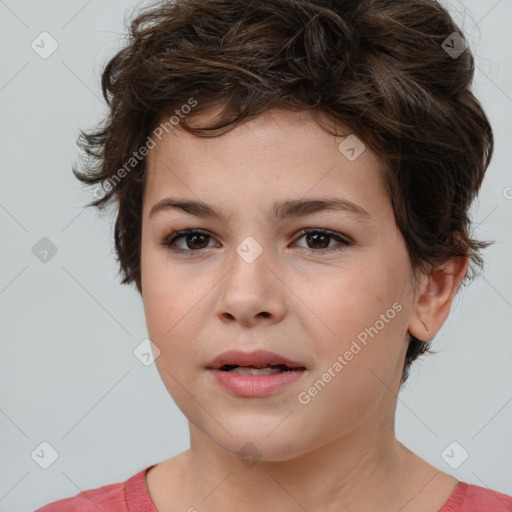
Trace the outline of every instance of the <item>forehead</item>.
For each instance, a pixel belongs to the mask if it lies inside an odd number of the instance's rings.
[[[269,204],[280,198],[284,199],[337,194],[352,202],[378,208],[379,196],[386,195],[381,176],[382,161],[361,141],[355,138],[357,158],[349,159],[345,142],[354,138],[346,128],[338,128],[339,137],[332,135],[319,126],[310,112],[302,111],[294,112],[282,109],[273,109],[248,122],[237,126],[231,131],[216,137],[198,137],[178,128],[165,133],[148,155],[144,206],[146,210],[160,200],[172,193],[219,204],[219,194],[231,205],[247,206],[258,199],[268,198]],[[213,109],[195,116],[190,123],[195,127],[208,126],[218,113]]]

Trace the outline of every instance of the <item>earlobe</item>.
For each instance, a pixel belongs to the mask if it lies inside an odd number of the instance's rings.
[[[425,341],[431,341],[439,331],[446,320],[450,311],[452,302],[466,274],[469,263],[469,256],[453,258],[441,268],[433,269],[429,275],[425,277],[419,286],[414,298],[413,309],[410,317],[408,329],[409,333],[420,340]]]

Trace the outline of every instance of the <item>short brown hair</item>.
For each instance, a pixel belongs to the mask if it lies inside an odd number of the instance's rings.
[[[463,283],[470,282],[484,265],[479,251],[492,243],[471,239],[468,210],[481,185],[493,151],[493,135],[488,119],[471,90],[475,62],[462,33],[445,8],[433,0],[177,0],[160,2],[143,10],[129,24],[128,42],[107,64],[102,75],[102,88],[109,110],[102,126],[88,132],[81,131],[78,144],[88,156],[82,171],[72,170],[84,184],[102,186],[101,196],[87,204],[101,210],[114,199],[118,207],[114,238],[123,284],[135,283],[142,294],[140,265],[142,208],[147,159],[134,154],[146,145],[164,116],[177,114],[181,106],[196,102],[191,117],[214,105],[224,108],[217,124],[196,129],[180,116],[179,127],[197,136],[214,137],[275,107],[297,110],[310,110],[350,130],[382,159],[384,178],[398,226],[406,242],[414,277],[453,258],[470,254],[470,265]],[[411,337],[401,383],[406,381],[411,363],[424,352],[431,352],[429,342]]]

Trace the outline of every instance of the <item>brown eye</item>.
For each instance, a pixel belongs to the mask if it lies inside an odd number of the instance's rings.
[[[305,238],[308,245],[306,249],[310,249],[314,253],[319,253],[330,252],[343,249],[352,244],[352,242],[342,237],[337,233],[328,230],[316,229],[304,229],[301,238]],[[336,245],[329,247],[329,245],[332,240],[339,242]]]
[[[197,252],[208,247],[208,242],[211,237],[209,234],[196,230],[185,230],[183,231],[175,232],[162,243],[170,250],[178,252]],[[183,239],[185,247],[179,246],[176,242]]]
[[[204,241],[210,236],[200,233],[190,233],[185,236],[185,242],[189,249],[200,249],[205,248]]]
[[[327,234],[323,233],[314,232],[312,233],[307,233],[305,236],[308,243],[314,243],[312,248],[323,249],[328,247],[331,236]],[[317,245],[319,243],[320,247]]]

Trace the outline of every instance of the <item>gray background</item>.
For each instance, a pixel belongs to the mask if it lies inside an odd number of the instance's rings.
[[[120,286],[112,250],[112,220],[82,206],[91,199],[70,172],[79,155],[75,144],[79,128],[89,128],[99,120],[106,107],[100,97],[100,72],[107,61],[122,44],[124,12],[145,2],[53,1],[0,0],[0,35],[3,62],[0,67],[1,155],[0,221],[2,240],[0,287],[0,450],[0,511],[27,511],[88,489],[124,480],[149,465],[188,449],[188,425],[161,382],[154,365],[144,367],[132,352],[147,335],[141,300],[134,287]],[[399,397],[396,428],[398,438],[415,453],[461,480],[512,494],[512,335],[512,270],[509,262],[512,246],[512,195],[511,150],[512,115],[511,0],[445,2],[467,35],[478,65],[473,88],[488,114],[496,135],[496,151],[473,215],[477,237],[498,239],[496,244],[486,251],[486,272],[457,297],[448,320],[435,340],[434,347],[442,352],[415,364],[408,384]],[[59,454],[49,469],[42,469],[30,455],[46,440]],[[455,440],[470,454],[458,468],[451,468],[440,454]],[[53,54],[44,60],[30,46],[46,30],[60,45]],[[32,251],[44,236],[58,249],[43,263]],[[461,448],[455,447],[451,460],[460,458]]]

